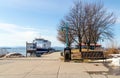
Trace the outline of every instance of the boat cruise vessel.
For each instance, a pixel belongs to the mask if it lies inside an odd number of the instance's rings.
[[[33,40],[32,43],[30,43],[26,42],[26,57],[28,52],[29,53],[31,54],[29,55],[36,55],[36,56],[41,54],[49,52],[49,51],[51,47],[51,42],[42,38],[37,38]]]

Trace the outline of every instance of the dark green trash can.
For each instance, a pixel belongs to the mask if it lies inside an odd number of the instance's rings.
[[[71,60],[71,48],[67,47],[64,49],[64,61],[67,62]]]

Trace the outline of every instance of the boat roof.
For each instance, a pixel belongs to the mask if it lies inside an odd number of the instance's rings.
[[[47,42],[49,41],[42,38],[34,38],[36,39],[32,41],[34,41],[38,40],[46,42]]]

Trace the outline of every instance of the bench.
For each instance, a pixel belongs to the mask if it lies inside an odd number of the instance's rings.
[[[96,60],[100,60],[100,59],[104,61],[106,58],[103,52],[104,51],[83,51],[85,52],[81,52],[81,55],[82,59],[87,59]]]

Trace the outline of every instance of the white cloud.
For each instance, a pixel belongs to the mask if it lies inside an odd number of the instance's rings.
[[[60,42],[58,40],[57,42],[56,36],[52,34],[50,35],[51,34],[48,35],[49,30],[47,29],[43,30],[45,29],[42,29],[38,30],[38,28],[34,28],[19,26],[14,24],[10,24],[0,23],[0,37],[1,35],[0,40],[0,46],[25,46],[26,41],[30,42],[35,38],[39,36],[46,39],[50,40],[52,42],[52,46],[62,46]]]
[[[8,24],[0,23],[0,37],[1,35],[0,40],[0,44],[1,42],[0,46],[26,46],[24,45],[26,41],[30,41],[35,38],[38,34],[38,33],[37,29],[36,32],[34,28],[27,28],[20,26],[19,26],[12,24]]]

